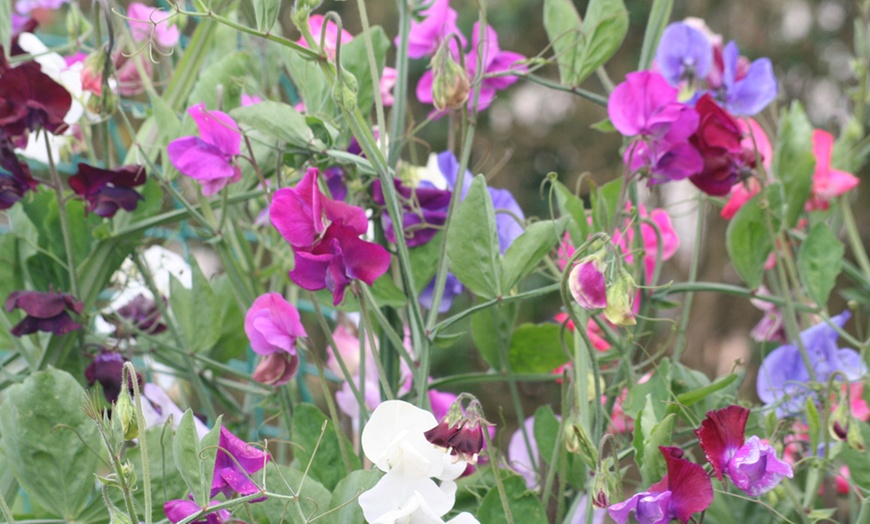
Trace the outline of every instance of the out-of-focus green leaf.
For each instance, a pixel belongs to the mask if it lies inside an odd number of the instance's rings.
[[[369,114],[373,105],[374,97],[374,87],[366,49],[365,34],[361,34],[354,37],[352,41],[341,46],[341,57],[342,67],[347,71],[353,74],[357,81],[358,87],[357,99],[359,108],[363,114]],[[390,46],[390,41],[381,27],[375,26],[370,28],[373,49],[378,70],[380,74],[385,66],[386,53]]]
[[[638,71],[649,69],[652,64],[659,42],[664,30],[670,21],[673,4],[673,0],[654,0],[648,20],[644,36],[639,64]]]
[[[733,218],[729,224],[726,235],[726,247],[733,265],[741,277],[752,290],[758,288],[762,281],[765,262],[772,249],[772,243],[766,223],[765,212],[760,203],[765,196],[762,192],[745,203]]]
[[[564,232],[566,221],[561,219],[536,222],[527,227],[523,234],[516,238],[504,255],[502,279],[502,289],[510,290],[537,267],[544,258],[561,240]]]
[[[324,517],[325,524],[338,524],[364,522],[362,509],[355,499],[361,493],[372,488],[382,476],[377,470],[357,470],[352,472],[338,483],[333,491],[328,509],[337,510]]]
[[[544,524],[548,522],[545,509],[536,495],[528,489],[522,476],[512,474],[503,478],[503,483],[509,508],[513,518],[514,522],[526,524]],[[491,489],[482,500],[477,515],[478,521],[482,523],[491,523],[504,522],[506,512],[502,505],[498,489]],[[499,474],[501,474],[506,470],[502,470]]]
[[[616,208],[620,200],[624,177],[620,177],[602,186],[591,194],[593,225],[595,231],[611,231],[615,225],[611,223],[617,210]]]
[[[670,445],[676,416],[672,414],[667,415],[662,420],[658,420],[655,413],[652,397],[648,395],[646,401],[646,405],[635,422],[635,426],[633,443],[635,450],[635,460],[641,472],[644,485],[649,485],[661,479],[666,472],[666,464],[664,458],[659,450],[659,446]]]
[[[501,280],[502,265],[493,204],[482,175],[478,175],[472,182],[466,197],[459,205],[454,214],[453,223],[459,227],[450,227],[447,232],[447,252],[453,273],[468,289],[480,298],[491,299],[502,295]]]
[[[221,107],[229,108],[239,106],[241,93],[247,71],[247,65],[251,58],[249,54],[241,51],[223,57],[203,69],[194,88],[190,94],[188,106],[192,106],[201,103],[205,103],[205,107],[210,110],[218,110],[218,86],[222,87]]]
[[[262,32],[269,32],[274,27],[278,17],[281,5],[281,0],[252,0],[257,28]]]
[[[544,26],[550,42],[553,47],[559,69],[561,83],[565,85],[575,85],[575,70],[580,51],[581,41],[581,20],[572,0],[544,0],[544,12],[543,16]]]
[[[210,350],[220,337],[220,330],[214,327],[220,325],[221,312],[215,300],[215,296],[210,284],[203,274],[195,260],[191,262],[192,278],[192,289],[187,289],[173,276],[170,281],[170,300],[171,312],[178,326],[185,344],[185,351],[200,352]]]
[[[776,177],[782,181],[784,188],[786,209],[784,218],[785,226],[790,229],[796,224],[810,194],[815,163],[815,157],[812,151],[812,138],[813,128],[799,102],[794,102],[781,119],[772,166],[772,170]]]
[[[500,353],[505,347],[510,347],[517,306],[513,303],[487,308],[473,315],[471,320],[472,326],[472,338],[481,356],[494,370],[504,370],[504,365],[501,360]]]
[[[589,235],[589,225],[586,214],[584,202],[579,198],[561,182],[554,180],[553,183],[561,216],[566,217],[570,217],[572,220],[568,222],[567,227],[571,240],[575,246],[581,245]]]
[[[560,337],[563,328],[559,325],[552,323],[542,324],[523,324],[516,328],[511,339],[508,352],[511,371],[517,373],[548,373],[566,362],[570,359],[563,350]],[[571,343],[569,334],[567,343]]]
[[[824,222],[818,222],[810,231],[801,246],[797,257],[798,267],[808,295],[821,307],[825,307],[830,293],[836,283],[836,279],[842,269],[842,265],[845,249],[842,243]]]
[[[87,447],[99,448],[100,444],[96,426],[82,411],[85,391],[72,376],[61,370],[50,368],[31,375],[22,383],[10,386],[0,407],[0,445],[3,449],[6,464],[26,493],[41,506],[67,521],[76,521],[88,498],[95,494],[94,477],[99,458]]]
[[[230,115],[240,124],[256,129],[268,136],[287,144],[303,148],[310,147],[322,147],[307,124],[306,119],[291,106],[285,103],[270,101],[264,101],[257,104],[237,108],[231,111]]]
[[[295,409],[293,415],[293,441],[298,447],[295,451],[295,458],[298,462],[300,468],[306,468],[310,462],[309,476],[320,483],[328,490],[334,489],[340,480],[345,477],[344,461],[342,457],[338,437],[331,421],[315,406],[311,404],[300,404]],[[353,448],[342,432],[341,437],[353,470],[360,467],[359,458],[353,452]]]
[[[590,0],[586,11],[581,30],[583,37],[575,69],[574,85],[578,85],[597,69],[608,61],[620,47],[627,32],[629,23],[628,13],[622,0]]]
[[[269,497],[265,501],[247,504],[252,516],[251,522],[275,524],[287,523],[292,524],[304,524],[311,522],[308,518],[314,518],[326,512],[330,506],[331,493],[313,478],[304,478],[304,472],[271,462],[266,466],[265,475],[266,480],[265,484],[270,492],[285,496],[287,498]],[[254,480],[259,484],[262,479],[262,471],[255,474]],[[299,496],[298,500],[293,500],[289,497]],[[299,493],[295,492],[301,485],[302,489]]]

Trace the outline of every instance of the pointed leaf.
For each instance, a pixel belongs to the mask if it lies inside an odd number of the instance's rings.
[[[581,42],[581,20],[572,0],[544,0],[544,10],[543,19],[546,32],[554,51],[559,70],[561,83],[565,85],[575,85],[575,66],[579,53]]]
[[[799,270],[806,287],[807,294],[821,307],[825,307],[830,293],[834,287],[837,277],[841,271],[845,249],[842,243],[823,221],[813,226],[800,248],[797,259]]]
[[[561,219],[536,222],[527,227],[524,233],[514,240],[504,256],[502,280],[502,289],[509,290],[519,283],[521,279],[532,272],[555,246],[561,241],[565,228],[566,220]]]
[[[307,124],[306,119],[291,106],[287,104],[273,101],[264,101],[257,104],[236,108],[229,113],[238,123],[258,130],[266,135],[283,143],[299,147],[322,147]]]
[[[360,465],[358,456],[353,453],[353,447],[342,432],[338,437],[331,421],[315,406],[311,404],[302,404],[297,406],[293,414],[293,442],[299,447],[295,449],[295,458],[298,462],[300,468],[305,469],[310,462],[309,476],[322,484],[328,490],[332,490],[345,475],[344,464],[338,438],[342,439],[353,469],[358,469]],[[324,429],[323,422],[327,423]]]
[[[789,110],[781,119],[773,161],[772,170],[776,177],[782,181],[784,187],[786,212],[784,218],[786,227],[791,228],[796,224],[810,194],[815,163],[815,158],[812,151],[812,136],[813,128],[802,108],[798,102],[794,102]]]
[[[523,324],[516,328],[511,339],[508,353],[508,357],[512,373],[547,373],[566,363],[569,359],[562,347],[562,326],[554,323],[546,323],[542,324]],[[566,334],[567,343],[572,344],[570,334]]]
[[[573,85],[578,85],[597,69],[608,61],[620,47],[628,29],[628,13],[622,0],[590,0],[585,15],[582,27],[583,41],[574,71]]]
[[[185,343],[185,349],[194,352],[209,351],[220,337],[221,333],[219,328],[221,319],[221,311],[216,302],[214,293],[209,282],[202,273],[197,263],[194,259],[191,264],[192,274],[192,289],[188,290],[173,276],[170,281],[170,300],[171,310]]]
[[[210,486],[203,477],[200,465],[200,453],[201,447],[200,440],[195,428],[192,411],[188,408],[182,417],[173,440],[173,455],[179,471],[193,496],[196,503],[202,506],[207,505],[210,498],[209,494]]]
[[[456,209],[452,225],[447,231],[447,252],[453,273],[467,288],[480,298],[491,299],[502,295],[500,280],[502,267],[493,205],[483,175],[479,175],[474,178],[465,198]]]
[[[772,249],[772,244],[765,220],[765,211],[760,205],[764,194],[758,194],[743,205],[728,225],[726,236],[726,247],[733,265],[741,277],[752,290],[758,288],[762,281],[765,263]]]

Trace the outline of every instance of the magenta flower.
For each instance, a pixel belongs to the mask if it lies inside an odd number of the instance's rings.
[[[11,329],[10,333],[14,336],[18,337],[38,331],[51,332],[59,336],[82,328],[82,325],[72,319],[69,314],[70,310],[77,314],[82,314],[84,304],[71,295],[64,293],[29,291],[12,291],[5,303],[7,313],[19,308],[23,309],[27,316]]]
[[[677,90],[669,85],[660,74],[648,71],[640,71],[626,76],[626,80],[614,89],[608,102],[608,113],[615,128],[624,136],[637,138],[626,150],[624,160],[632,171],[648,170],[650,184],[684,179],[700,171],[703,167],[703,158],[688,141],[698,128],[698,116],[692,108],[678,101]]]
[[[332,20],[328,20],[326,23],[323,45],[323,50],[330,59],[334,61],[339,40],[342,45],[351,42],[354,36],[343,28],[339,37],[338,27]],[[308,23],[312,35],[315,41],[320,45],[321,34],[323,34],[324,15],[315,14],[310,16]],[[302,36],[296,43],[304,47],[308,48],[308,44]]]
[[[188,112],[198,126],[200,136],[181,137],[169,143],[167,148],[170,160],[178,171],[197,180],[203,184],[202,193],[207,196],[213,195],[230,183],[238,182],[241,178],[241,169],[233,163],[234,157],[240,154],[241,134],[234,120],[228,115],[220,111],[207,111],[204,102],[188,108]]]
[[[388,269],[390,262],[390,255],[383,247],[358,238],[367,232],[368,221],[363,209],[327,198],[318,187],[319,170],[312,168],[295,187],[280,189],[274,195],[270,210],[271,222],[294,249],[295,268],[289,273],[291,280],[304,289],[314,291],[326,288],[332,292],[335,306],[343,300],[345,289],[353,279],[358,279],[370,285]]]
[[[104,218],[112,218],[121,207],[127,211],[135,211],[139,200],[144,199],[133,187],[144,184],[146,180],[145,170],[142,166],[134,165],[122,166],[115,169],[103,169],[92,166],[79,162],[77,174],[69,178],[69,184],[75,193],[85,198],[88,203],[88,210]]]
[[[665,524],[676,518],[686,524],[693,514],[707,509],[713,501],[712,483],[702,467],[683,458],[683,451],[675,447],[659,447],[666,461],[667,474],[661,481],[651,486],[649,491],[636,494],[625,501],[609,506],[607,510],[611,518],[619,524],[625,524],[632,512],[640,524]]]
[[[255,300],[245,317],[245,331],[250,341],[252,350],[265,357],[256,368],[253,375],[258,382],[276,386],[286,383],[294,376],[298,366],[299,360],[295,346],[297,338],[307,336],[296,308],[276,292],[263,294]]]
[[[256,493],[261,489],[250,479],[251,475],[261,470],[271,458],[269,454],[252,445],[247,444],[222,426],[220,434],[219,445],[216,460],[210,497],[215,497],[219,493],[223,493],[228,499],[235,493],[244,496]],[[259,499],[251,502],[257,502],[265,499]]]
[[[163,48],[172,48],[178,43],[180,35],[179,28],[175,25],[170,25],[167,21],[172,15],[156,8],[150,7],[138,2],[131,2],[127,11],[128,21],[133,38],[138,42],[149,41],[155,42]]]
[[[175,524],[201,511],[201,508],[196,503],[191,500],[181,499],[167,501],[164,505],[164,511],[169,521]],[[231,521],[231,513],[226,508],[206,515],[205,519],[197,519],[190,524],[223,524]],[[218,501],[212,501],[209,505],[215,505],[221,503]]]
[[[776,457],[776,452],[770,445],[762,442],[757,436],[753,436],[746,442],[744,435],[745,427],[750,411],[735,404],[724,409],[709,411],[700,428],[695,430],[695,434],[699,437],[700,445],[718,478],[722,480],[723,475],[727,475],[736,486],[751,496],[758,496],[776,487],[784,477],[793,478],[792,466]]]
[[[456,11],[450,8],[449,0],[434,0],[428,8],[420,13],[421,21],[412,20],[410,29],[408,45],[408,57],[416,59],[433,56],[442,42],[454,34],[458,36],[464,48],[466,41],[456,25],[457,15]],[[401,44],[397,36],[395,43],[397,47]]]
[[[582,307],[589,310],[607,307],[606,287],[604,271],[605,265],[603,258],[604,252],[581,259],[574,267],[568,277],[569,289],[576,302]]]
[[[382,100],[382,104],[386,107],[392,106],[394,103],[393,89],[397,81],[397,70],[393,68],[384,66],[380,79],[379,88]]]
[[[813,175],[812,193],[807,205],[810,210],[821,209],[827,209],[831,198],[844,194],[857,186],[860,180],[850,173],[832,168],[832,156],[834,139],[831,134],[823,130],[817,129],[812,134],[813,153],[816,158],[815,171]]]

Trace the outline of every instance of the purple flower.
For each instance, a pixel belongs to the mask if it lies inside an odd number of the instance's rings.
[[[686,23],[679,22],[670,24],[663,33],[657,50],[655,59],[658,69],[670,85],[677,87],[684,82],[692,83],[697,79],[702,79],[707,75],[713,60],[713,48],[707,36],[700,30]]]
[[[254,352],[264,356],[253,373],[253,378],[261,383],[277,386],[286,383],[295,375],[299,361],[295,346],[296,339],[307,335],[300,321],[299,314],[295,307],[287,302],[280,294],[272,292],[262,295],[255,300],[245,317],[245,330]]]
[[[699,172],[704,166],[703,158],[687,141],[697,130],[699,119],[697,113],[690,107],[678,101],[677,90],[669,85],[660,74],[648,71],[640,71],[626,76],[626,80],[614,89],[608,102],[608,114],[615,128],[626,137],[639,137],[630,144],[625,153],[625,162],[632,171],[649,170],[650,183],[680,180]]]
[[[752,116],[760,112],[776,98],[778,86],[776,79],[773,73],[771,61],[767,58],[761,58],[752,62],[747,69],[741,68],[739,52],[736,43],[732,41],[727,44],[721,54],[721,86],[711,85],[716,96],[730,113],[737,116]]]
[[[438,189],[424,183],[415,188],[406,187],[399,178],[395,178],[393,182],[403,210],[402,225],[408,247],[414,247],[428,243],[440,230],[447,218],[447,212],[452,195],[451,191]],[[384,217],[384,233],[388,241],[395,243],[396,239],[395,233],[390,216],[385,212]],[[385,201],[380,181],[376,180],[372,187],[373,201],[384,207]]]
[[[115,403],[119,397],[122,387],[122,371],[124,364],[128,361],[121,354],[115,351],[101,350],[95,357],[85,370],[85,377],[91,387],[99,381],[106,399],[109,403]],[[137,373],[137,380],[141,385],[143,382],[141,375]],[[132,380],[127,383],[128,389],[132,389]]]
[[[127,211],[132,211],[136,209],[139,200],[144,199],[133,187],[144,184],[146,180],[144,167],[136,165],[123,166],[115,169],[102,169],[79,162],[77,174],[69,178],[69,184],[75,193],[85,198],[88,203],[88,210],[104,218],[112,218],[120,207]]]
[[[26,132],[43,129],[54,134],[62,133],[67,127],[64,119],[72,104],[72,98],[68,90],[41,71],[41,67],[37,62],[31,61],[10,69],[3,59],[0,63],[0,129],[20,147],[25,147],[27,141]]]
[[[692,515],[709,507],[713,499],[712,483],[702,467],[682,458],[683,451],[675,447],[659,447],[666,461],[667,474],[661,481],[651,486],[649,491],[636,494],[627,500],[610,506],[607,509],[612,519],[619,524],[626,524],[632,511],[640,524],[665,524],[676,518],[686,524]]]
[[[439,313],[446,313],[450,308],[455,297],[460,295],[464,290],[464,286],[453,273],[448,272],[446,277],[444,290],[442,294],[442,298],[438,309]],[[426,309],[431,309],[434,296],[434,290],[436,281],[434,277],[424,290],[420,294],[418,298],[419,303]]]
[[[318,187],[319,170],[310,169],[296,187],[280,189],[275,193],[270,209],[271,222],[279,232],[293,247],[295,267],[289,274],[292,281],[304,289],[314,291],[326,288],[332,292],[335,306],[343,300],[345,289],[353,279],[358,279],[370,285],[388,269],[390,262],[390,255],[382,246],[359,239],[367,231],[368,221],[365,213],[361,208],[327,198]]]
[[[14,152],[15,145],[6,137],[0,139],[0,210],[9,208],[22,199],[25,192],[38,188],[38,182],[31,177],[29,166],[24,162],[19,161]]]
[[[208,196],[218,192],[230,183],[238,182],[241,178],[241,169],[233,163],[235,156],[240,154],[241,134],[234,120],[228,115],[220,111],[206,111],[204,102],[187,109],[190,115],[197,124],[200,136],[191,136],[179,138],[170,142],[167,148],[170,160],[178,171],[203,183],[202,194]]]
[[[179,28],[175,25],[170,25],[167,21],[172,15],[156,8],[150,7],[138,2],[131,2],[127,11],[128,21],[133,38],[138,42],[147,41],[152,41],[164,48],[172,48],[178,43],[180,35]]]
[[[752,436],[747,442],[744,437],[745,427],[750,411],[740,406],[733,405],[726,408],[710,411],[701,425],[695,432],[700,441],[700,445],[718,478],[722,479],[723,475],[727,475],[736,486],[751,496],[758,496],[776,487],[784,477],[793,478],[792,467],[778,458],[774,449],[768,444],[762,442],[757,436]]]
[[[71,318],[68,311],[70,310],[77,314],[81,314],[84,304],[71,295],[63,293],[28,291],[19,290],[11,293],[4,304],[7,313],[19,308],[23,309],[27,316],[11,329],[10,334],[19,337],[39,331],[50,332],[58,335],[62,335],[83,327]]]
[[[473,80],[477,74],[478,50],[483,50],[482,63],[484,76],[481,81],[479,95],[476,108],[480,110],[487,109],[494,99],[497,91],[505,89],[517,81],[518,77],[513,75],[489,76],[513,70],[525,71],[526,67],[516,64],[526,59],[522,55],[513,52],[500,50],[498,43],[498,36],[495,30],[488,26],[485,27],[483,43],[479,42],[480,27],[479,23],[475,23],[472,36],[472,44],[464,59],[465,70],[469,80]],[[423,103],[434,104],[433,93],[434,73],[430,70],[425,73],[416,87],[417,98]],[[469,94],[469,102],[473,102],[473,94]],[[458,53],[454,53],[454,57],[458,62]]]
[[[221,429],[211,491],[211,498],[222,492],[228,499],[235,493],[244,496],[256,493],[261,490],[249,477],[262,469],[271,458],[269,454],[255,447],[244,442],[222,426]],[[251,502],[257,502],[265,499],[259,499]]]
[[[117,310],[117,315],[128,320],[138,329],[143,332],[150,334],[157,334],[165,331],[168,327],[160,321],[160,310],[155,301],[140,293],[126,304]]]
[[[430,6],[420,13],[422,19],[418,22],[412,19],[408,44],[408,57],[416,59],[433,56],[441,43],[453,34],[458,36],[463,47],[467,43],[456,25],[457,13],[449,5],[449,0],[433,0]],[[398,36],[395,41],[396,46],[401,45]]]
[[[191,500],[181,499],[167,501],[164,505],[164,511],[169,521],[175,524],[201,511],[201,508],[196,503]],[[192,522],[192,524],[223,524],[231,521],[231,512],[225,508],[206,515],[205,519],[199,519]],[[221,503],[218,501],[212,501],[209,505],[215,505]]]
[[[779,416],[797,415],[804,412],[804,407],[811,390],[807,384],[811,382],[811,375],[806,367],[799,348],[796,344],[786,344],[775,349],[765,357],[758,371],[757,384],[757,395],[769,407],[774,405]],[[834,372],[842,372],[848,380],[857,380],[867,372],[867,367],[862,360],[859,353],[851,349],[842,349],[837,347],[838,332],[826,323],[821,323],[802,331],[800,337],[810,362],[817,382],[825,383]],[[830,319],[833,324],[842,328],[852,315],[848,310]]]
[[[605,265],[602,253],[586,257],[574,266],[569,276],[569,288],[572,296],[579,305],[586,309],[595,309],[607,307],[606,286],[604,273]]]
[[[29,15],[33,10],[38,9],[53,10],[58,9],[63,5],[69,3],[69,0],[17,0],[15,3],[15,10],[22,15]]]

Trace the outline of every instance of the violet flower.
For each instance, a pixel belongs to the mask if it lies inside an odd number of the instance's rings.
[[[752,116],[760,112],[776,98],[778,87],[770,59],[766,58],[761,58],[754,61],[746,68],[742,66],[739,50],[736,43],[731,40],[720,53],[716,50],[717,66],[712,69],[716,72],[708,77],[708,82],[715,96],[732,115],[739,116]],[[721,85],[710,79],[721,74]],[[720,71],[715,70],[721,67]]]
[[[405,185],[397,177],[394,181],[396,192],[400,200],[403,211],[402,226],[408,247],[414,247],[426,244],[440,231],[447,218],[447,212],[452,195],[451,191],[438,189],[424,182],[414,189]],[[396,237],[391,217],[385,212],[383,216],[384,222],[383,227],[385,236],[389,242],[396,243]],[[380,181],[376,180],[372,186],[373,201],[382,206],[386,205]]]
[[[124,365],[128,360],[122,355],[116,351],[101,350],[84,371],[85,377],[88,381],[89,386],[93,387],[95,383],[99,382],[102,388],[104,396],[109,403],[116,403],[122,389],[122,372]],[[137,380],[141,385],[143,381],[141,375],[137,373]],[[127,387],[132,390],[132,381],[128,381]]]
[[[263,294],[255,300],[245,317],[245,331],[250,341],[252,350],[256,353],[265,357],[256,368],[253,375],[258,382],[276,386],[286,383],[294,376],[298,366],[299,360],[295,346],[297,337],[307,337],[297,309],[276,292]]]
[[[71,295],[64,293],[29,291],[18,290],[11,293],[4,304],[7,313],[19,308],[23,309],[27,316],[11,329],[10,333],[14,336],[18,337],[38,331],[51,332],[59,336],[82,328],[82,325],[72,319],[69,314],[70,310],[77,314],[82,314],[84,304]]]
[[[710,41],[702,31],[684,22],[671,23],[662,34],[656,54],[655,61],[658,69],[670,85],[677,87],[684,83],[693,84],[696,79],[702,79],[707,75],[713,60],[713,50]]]
[[[786,344],[775,349],[765,357],[758,371],[757,384],[757,394],[767,407],[775,407],[778,416],[798,415],[804,412],[806,402],[812,391],[808,384],[812,382],[812,377],[804,362],[800,349],[796,344]],[[851,349],[842,349],[837,347],[838,332],[826,323],[820,323],[801,332],[800,337],[811,365],[816,383],[825,383],[834,372],[842,372],[848,380],[859,380],[868,370],[859,353]],[[833,324],[842,328],[852,315],[848,310],[830,319]]]
[[[201,511],[201,508],[196,503],[191,500],[185,499],[168,500],[164,505],[164,512],[169,521],[175,524]],[[202,519],[195,520],[190,524],[222,524],[231,522],[231,512],[226,509],[222,509],[215,512],[209,513]],[[213,501],[208,505],[212,506],[221,503],[218,501]]]
[[[133,38],[138,42],[148,41],[155,42],[162,48],[172,48],[178,43],[180,35],[179,28],[175,25],[171,25],[167,22],[172,16],[171,14],[138,2],[133,2],[128,5],[127,13],[128,21]]]
[[[649,491],[639,493],[624,501],[607,507],[610,517],[619,524],[624,524],[628,521],[630,514],[634,513],[637,521],[642,524],[665,524],[676,518],[686,524],[694,514],[708,508],[713,500],[712,484],[703,467],[682,458],[683,452],[677,447],[658,447],[666,460],[667,474],[661,481],[650,487]]]
[[[262,469],[271,458],[269,454],[256,447],[244,442],[222,426],[221,429],[210,496],[213,497],[222,492],[228,499],[235,493],[244,496],[256,493],[261,490],[249,477]],[[257,503],[265,498],[252,500]]]
[[[698,116],[692,108],[679,102],[677,91],[659,74],[647,70],[628,74],[624,82],[616,86],[608,101],[608,114],[615,128],[624,136],[637,137],[626,150],[624,160],[632,171],[647,170],[650,183],[680,180],[699,172],[703,167],[703,158],[687,141],[698,128]]]
[[[433,56],[442,43],[453,34],[458,36],[464,48],[466,41],[457,27],[456,22],[458,16],[456,11],[450,8],[449,0],[433,0],[429,7],[420,13],[421,21],[412,20],[411,23],[407,50],[409,58],[416,59]],[[400,39],[397,37],[394,42],[397,47],[401,45]]]
[[[21,200],[27,191],[35,190],[38,186],[38,182],[32,178],[29,167],[25,162],[20,161],[14,152],[15,146],[8,137],[0,137],[0,210],[11,208],[17,202]]]
[[[751,496],[758,496],[775,488],[784,477],[793,478],[793,472],[791,466],[777,457],[774,448],[760,440],[756,435],[746,440],[744,434],[749,412],[746,408],[733,405],[726,408],[710,411],[695,433],[700,441],[700,445],[718,478],[722,480],[723,475],[727,475],[736,486]]]
[[[144,198],[132,188],[146,183],[146,175],[143,166],[133,165],[122,166],[115,169],[102,169],[79,162],[77,174],[69,178],[69,185],[75,193],[85,198],[88,203],[88,210],[104,218],[112,218],[121,207],[128,212],[135,210],[139,201]]]
[[[359,239],[367,231],[368,221],[363,209],[327,198],[318,187],[319,170],[312,168],[294,188],[279,189],[274,195],[270,210],[271,222],[279,232],[293,247],[295,267],[289,274],[292,281],[304,289],[314,291],[326,288],[333,293],[334,305],[338,305],[343,299],[346,288],[353,279],[358,279],[370,285],[388,269],[390,262],[390,255],[382,246]]]
[[[240,154],[241,134],[235,121],[228,115],[220,111],[207,111],[203,102],[189,108],[188,112],[198,126],[200,137],[192,136],[182,137],[170,142],[167,148],[170,160],[178,171],[197,180],[203,184],[202,193],[206,196],[213,195],[229,184],[241,180],[241,169],[234,164],[234,157]]]

